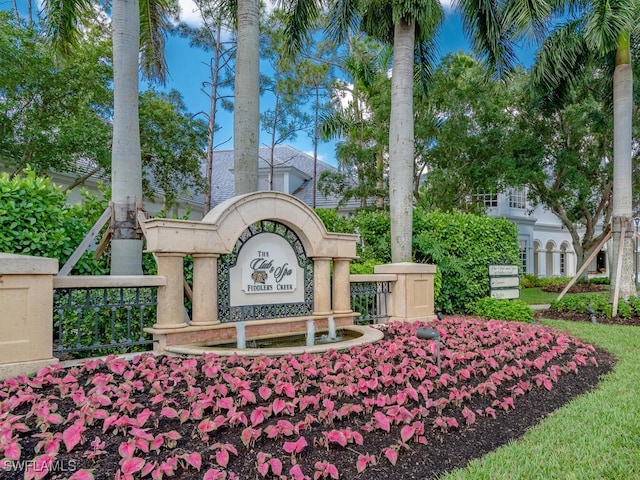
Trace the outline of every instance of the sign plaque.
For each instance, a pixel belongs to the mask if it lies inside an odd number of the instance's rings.
[[[277,303],[292,303],[304,301],[304,292],[303,283],[304,275],[302,268],[298,266],[296,255],[288,241],[280,235],[269,232],[264,232],[250,238],[242,247],[238,255],[236,265],[230,269],[231,292],[231,306],[254,305]]]
[[[490,297],[498,299],[516,299],[520,297],[518,267],[517,265],[489,265]]]

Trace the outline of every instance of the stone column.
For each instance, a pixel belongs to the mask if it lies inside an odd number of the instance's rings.
[[[319,316],[327,316],[332,314],[331,305],[331,283],[330,272],[331,258],[327,257],[314,257],[314,310],[313,314]]]
[[[0,305],[1,309],[0,320],[0,380],[19,375],[31,374],[48,365],[57,363],[58,359],[53,357],[53,275],[58,272],[58,261],[55,259],[0,253]]]
[[[350,296],[350,276],[349,267],[351,259],[347,258],[335,258],[333,261],[334,270],[333,281],[333,310],[335,314],[347,313],[351,313]]]
[[[193,254],[193,262],[194,266],[193,277],[193,284],[192,317],[191,326],[203,326],[219,324],[217,305],[218,294],[217,289],[217,264],[218,254]]]
[[[184,300],[184,281],[183,260],[184,254],[180,253],[156,253],[158,268],[158,275],[165,276],[167,280],[166,286],[158,287],[158,293],[157,322],[153,327],[157,329],[172,329],[186,327],[185,319]]]
[[[389,312],[391,320],[413,321],[418,320],[431,320],[435,318],[434,305],[434,277],[436,270],[436,266],[416,263],[394,263],[396,264],[379,265],[373,270],[377,274],[393,274],[397,275],[397,280],[392,286]]]

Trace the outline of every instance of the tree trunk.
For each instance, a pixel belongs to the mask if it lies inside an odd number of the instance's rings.
[[[412,230],[413,196],[414,144],[413,93],[414,41],[415,23],[402,21],[394,26],[394,60],[392,74],[389,150],[389,184],[391,231],[391,249],[393,262],[408,262],[412,260]]]
[[[238,2],[238,36],[235,78],[234,133],[234,166],[235,194],[237,195],[258,191],[259,117],[259,0],[244,0]]]
[[[614,75],[614,125],[613,202],[613,245],[611,271],[611,301],[617,288],[621,298],[626,299],[636,294],[634,275],[634,243],[633,238],[634,224],[632,216],[632,167],[631,156],[632,134],[633,77],[630,62],[630,53],[627,35],[626,40],[622,38],[621,45],[618,50]],[[623,253],[620,273],[618,273],[618,258],[621,241],[623,245]],[[621,227],[625,224],[625,236],[621,236]]]
[[[210,66],[210,71],[212,79],[210,94],[210,110],[208,118],[208,138],[206,168],[206,181],[203,218],[211,209],[212,177],[213,157],[217,107],[218,99],[218,89],[220,66],[222,53],[221,38],[221,34],[222,30],[221,21],[217,22],[216,35],[214,53],[214,57]]]
[[[114,211],[114,221],[111,248],[111,275],[133,275],[142,273],[142,241],[136,230],[136,204],[142,202],[142,173],[138,105],[138,56],[140,39],[139,12],[138,0],[113,0],[113,59],[114,81],[114,107],[112,161],[112,200]]]

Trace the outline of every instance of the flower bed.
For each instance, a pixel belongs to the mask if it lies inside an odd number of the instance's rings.
[[[189,478],[206,479],[303,478],[430,478],[517,436],[542,415],[597,383],[598,376],[611,367],[611,358],[591,346],[549,328],[518,323],[450,318],[429,326],[438,329],[442,340],[442,372],[436,367],[436,343],[417,339],[415,333],[420,324],[394,323],[382,326],[386,338],[381,342],[351,348],[348,352],[329,351],[323,354],[270,358],[218,357],[214,355],[185,359],[142,355],[129,362],[113,356],[104,361],[86,361],[83,366],[64,370],[56,366],[43,369],[33,378],[23,377],[2,382],[0,390],[0,456],[4,465],[3,479],[55,478],[88,479]]]

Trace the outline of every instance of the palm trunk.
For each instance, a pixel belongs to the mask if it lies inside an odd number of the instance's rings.
[[[259,0],[244,0],[238,2],[238,36],[235,78],[234,133],[234,168],[235,190],[236,195],[258,191],[259,118],[259,54],[258,50],[259,40]]]
[[[408,262],[412,260],[412,237],[413,191],[412,187],[414,164],[413,84],[414,52],[414,41],[415,25],[414,21],[408,22],[402,21],[394,26],[394,60],[392,76],[389,151],[389,185],[391,228],[391,249],[393,262]]]
[[[111,247],[111,275],[129,275],[142,274],[142,241],[136,230],[136,204],[142,202],[142,174],[138,106],[138,56],[140,39],[139,12],[138,0],[113,0],[113,59],[114,81],[114,108],[112,162],[112,200],[114,212],[114,220]]]
[[[218,87],[221,58],[222,54],[221,37],[222,28],[221,21],[218,21],[217,26],[214,53],[214,57],[210,69],[212,80],[211,84],[210,103],[210,110],[208,118],[208,137],[206,169],[206,181],[203,218],[211,209],[212,177],[213,155],[218,97]]]
[[[613,202],[613,242],[611,277],[611,301],[617,289],[621,298],[627,299],[632,295],[636,295],[634,276],[634,243],[633,238],[634,224],[632,216],[632,164],[631,160],[632,130],[633,78],[630,57],[629,38],[628,33],[621,36],[616,59],[616,66],[614,74],[614,154],[613,175],[614,179]],[[618,253],[623,242],[623,253],[621,265],[621,272],[618,272]],[[621,236],[621,227],[624,223],[625,229],[625,236]]]

